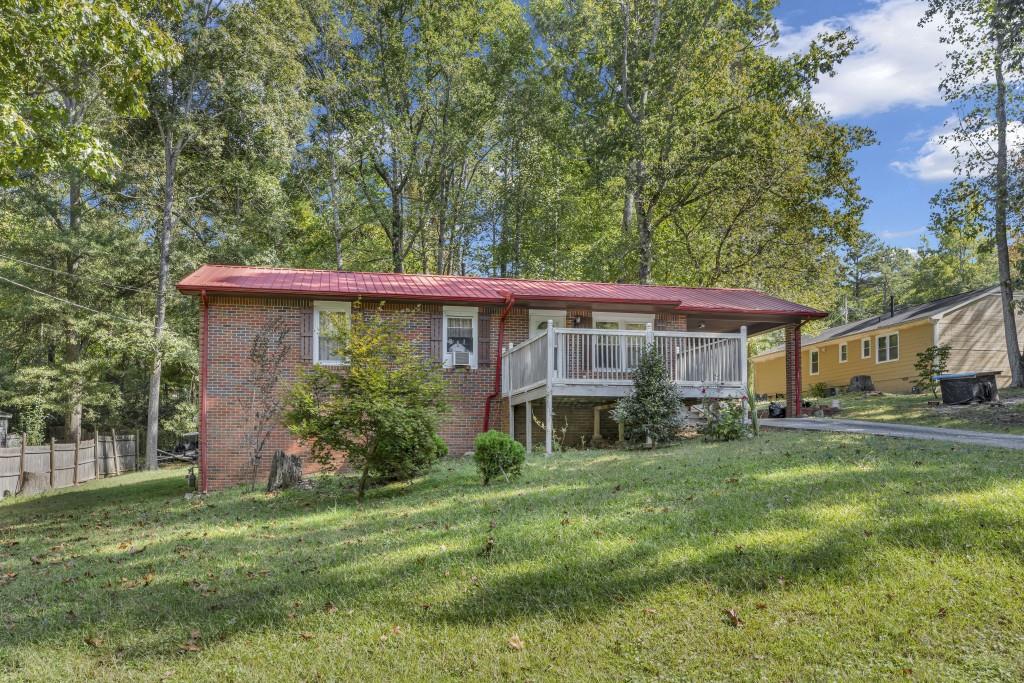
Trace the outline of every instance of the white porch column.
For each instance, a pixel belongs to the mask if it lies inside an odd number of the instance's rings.
[[[741,378],[744,394],[742,399],[743,413],[743,422],[748,423],[750,416],[750,411],[753,407],[751,403],[753,392],[749,391],[748,379],[747,338],[747,328],[745,325],[740,327],[740,350]]]
[[[508,432],[510,437],[514,439],[515,438],[514,425],[514,406],[512,400],[512,395],[511,390],[508,393],[509,426]],[[511,353],[515,345],[510,341],[508,349],[508,354],[511,359]]]
[[[528,453],[532,453],[532,422],[533,424],[532,401],[527,400],[525,404],[525,411],[526,413],[525,418],[526,428],[525,439],[526,449]]]
[[[553,421],[553,398],[550,392],[545,396],[545,455],[549,457],[552,453]]]
[[[553,421],[553,381],[555,369],[555,330],[553,320],[547,320],[547,362],[545,408],[545,453],[547,457],[552,454]]]

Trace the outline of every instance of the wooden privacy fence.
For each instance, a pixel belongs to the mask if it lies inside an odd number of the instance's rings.
[[[37,493],[52,489],[70,487],[98,478],[118,475],[136,469],[138,446],[135,435],[119,435],[112,434],[72,443],[57,443],[52,440],[46,444],[26,447],[22,438],[20,446],[0,448],[0,497],[24,493]]]

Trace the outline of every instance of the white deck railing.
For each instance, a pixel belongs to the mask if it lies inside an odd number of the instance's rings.
[[[676,384],[695,387],[708,386],[744,388],[746,380],[746,338],[745,329],[739,333],[712,333],[653,331],[650,327],[646,330],[613,330],[570,328],[554,328],[517,346],[503,350],[503,393],[508,396],[532,390],[543,385],[585,384],[594,385],[623,385],[632,383],[632,374],[644,348],[651,343],[660,351],[670,377]]]

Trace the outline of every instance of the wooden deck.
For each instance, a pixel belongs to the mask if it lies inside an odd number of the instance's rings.
[[[623,330],[556,328],[551,323],[545,333],[502,351],[502,392],[510,411],[516,405],[543,399],[545,403],[545,451],[551,453],[552,403],[554,397],[618,398],[632,392],[632,373],[644,349],[652,345],[660,351],[669,376],[685,398],[739,398],[745,396],[747,383],[746,328],[737,333],[715,333],[655,331],[649,323],[646,330]]]

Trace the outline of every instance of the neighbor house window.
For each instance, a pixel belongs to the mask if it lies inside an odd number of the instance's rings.
[[[819,374],[819,352],[816,350],[812,350],[810,353],[810,374],[815,375]]]
[[[862,339],[861,343],[862,349],[861,358],[864,359],[870,358],[871,354],[871,343],[870,339]]]
[[[338,334],[347,331],[351,323],[351,302],[314,302],[314,338],[315,362],[324,365],[342,365],[346,360],[338,353]]]
[[[879,336],[876,343],[877,347],[877,362],[880,363],[898,360],[899,356],[899,337],[898,333],[895,333],[887,335]]]
[[[465,307],[445,306],[444,311],[443,337],[445,346],[445,353],[444,366],[449,367],[466,364],[475,369],[477,365],[478,309],[471,307]]]
[[[848,360],[848,345],[845,343],[840,345],[839,350],[839,363],[846,363]]]

